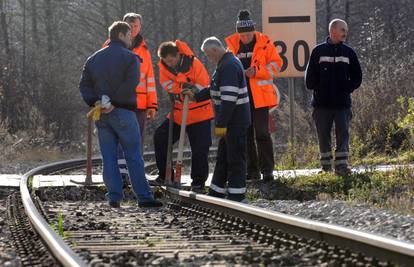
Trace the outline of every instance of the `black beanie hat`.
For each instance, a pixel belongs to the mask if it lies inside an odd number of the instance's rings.
[[[241,33],[242,32],[250,32],[255,30],[255,26],[254,28],[255,23],[251,20],[250,16],[250,12],[247,10],[240,10],[238,15],[238,19],[236,23],[236,26],[237,32]]]

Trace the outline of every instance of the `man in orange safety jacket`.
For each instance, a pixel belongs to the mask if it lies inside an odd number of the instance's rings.
[[[183,86],[190,85],[196,87],[201,90],[205,90],[209,85],[209,76],[207,71],[199,59],[195,57],[191,49],[182,41],[176,40],[162,43],[158,49],[160,77],[160,84],[168,93],[175,95],[174,112],[173,116],[174,118],[173,141],[174,143],[179,139],[180,127],[182,123],[183,100],[180,94]],[[211,129],[210,122],[213,117],[213,112],[211,100],[199,102],[189,102],[188,111],[188,115],[186,123],[186,130],[190,143],[192,155],[191,173],[192,183],[192,190],[200,192],[204,189],[205,182],[208,176],[208,154],[211,143]],[[154,136],[154,143],[156,162],[159,172],[158,182],[163,183],[165,179],[168,137],[169,121],[167,118],[156,130]]]
[[[236,33],[226,38],[226,42],[229,50],[240,59],[244,67],[248,91],[250,98],[252,124],[248,130],[247,141],[247,179],[260,179],[262,173],[264,182],[273,180],[274,158],[272,140],[269,131],[269,108],[276,107],[279,103],[279,95],[276,87],[273,82],[275,76],[282,66],[282,61],[274,45],[267,36],[259,32],[255,31],[255,23],[251,20],[249,11],[245,10],[240,10],[236,24]]]

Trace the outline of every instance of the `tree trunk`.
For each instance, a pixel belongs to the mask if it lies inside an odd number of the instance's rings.
[[[53,39],[53,18],[52,5],[51,0],[44,0],[43,2],[44,6],[45,18],[45,23],[46,33],[47,41],[46,39],[47,45],[47,50],[49,54],[49,55],[53,55],[54,50]]]
[[[325,3],[326,11],[326,28],[329,34],[329,25],[331,18],[331,5],[330,0],[326,0],[326,5]]]
[[[110,23],[110,18],[108,10],[108,5],[107,0],[103,0],[102,5],[102,9],[104,21],[106,27],[109,27],[111,22]]]
[[[30,6],[31,12],[31,23],[32,33],[32,37],[36,46],[39,46],[39,36],[38,32],[37,15],[38,17],[37,10],[37,4],[36,0],[31,0],[31,8]]]
[[[177,14],[177,2],[176,0],[172,0],[172,35],[174,40],[178,38],[179,26],[179,20]]]
[[[345,13],[344,18],[347,23],[349,23],[350,13],[350,2],[351,1],[347,0],[345,2]]]
[[[5,9],[6,1],[2,0],[0,0],[0,22],[2,30],[2,35],[4,42],[4,47],[7,59],[8,60],[7,63],[10,63],[11,60],[10,45],[8,33],[8,27],[6,19],[6,11]]]
[[[6,4],[6,1],[0,0],[0,23],[2,31],[2,38],[4,41],[4,46],[6,61],[4,65],[0,65],[0,73],[1,83],[3,91],[2,94],[3,94],[1,106],[1,118],[3,122],[8,116],[8,108],[10,104],[9,97],[10,81],[11,61],[10,40],[9,42],[8,27],[6,17],[6,12],[5,8]]]

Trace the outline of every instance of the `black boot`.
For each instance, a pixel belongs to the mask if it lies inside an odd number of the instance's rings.
[[[144,208],[158,207],[162,207],[163,205],[164,204],[160,201],[156,199],[152,199],[154,200],[144,201],[142,201],[138,202],[139,207]]]
[[[259,172],[249,172],[246,176],[246,180],[249,181],[251,181],[260,180],[261,176]]]
[[[267,172],[263,174],[263,182],[267,183],[273,181],[274,179],[274,177],[273,172]]]

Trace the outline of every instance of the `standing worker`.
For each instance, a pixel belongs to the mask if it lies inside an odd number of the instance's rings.
[[[195,57],[193,53],[186,43],[178,40],[162,43],[158,49],[160,77],[160,83],[167,93],[176,95],[173,118],[174,118],[173,139],[173,144],[179,139],[180,131],[180,127],[182,123],[183,101],[180,94],[183,87],[191,85],[199,89],[208,87],[210,79],[207,71],[199,59]],[[213,117],[213,109],[210,100],[206,100],[199,103],[191,102],[188,106],[188,115],[186,123],[186,130],[190,143],[192,155],[191,172],[192,183],[191,188],[193,191],[200,192],[204,191],[205,182],[208,177],[208,153],[212,142],[211,137],[211,124],[210,122]],[[156,161],[159,172],[158,183],[164,183],[165,179],[168,139],[169,120],[167,118],[156,130],[154,136],[154,145]]]
[[[216,70],[213,76],[209,90],[205,90],[195,93],[196,90],[185,90],[183,93],[188,95],[198,102],[211,98],[214,104],[215,118],[215,125],[214,132],[217,137],[220,137],[215,168],[209,192],[209,195],[224,198],[227,193],[227,198],[234,201],[247,202],[245,197],[246,189],[246,140],[247,130],[251,123],[249,98],[247,86],[242,64],[231,52],[227,52],[220,40],[215,37],[211,37],[204,40],[201,49],[209,60],[216,65]]]
[[[119,208],[123,198],[122,179],[117,163],[117,151],[119,142],[125,154],[127,166],[129,170],[132,187],[138,199],[139,207],[159,207],[163,204],[154,198],[145,176],[143,159],[141,154],[140,133],[135,113],[137,102],[135,89],[139,81],[139,58],[126,48],[131,46],[131,29],[127,22],[118,21],[113,23],[109,28],[109,35],[110,41],[108,46],[96,52],[88,58],[84,66],[80,82],[80,91],[85,102],[95,110],[95,116],[100,148],[103,160],[103,179],[108,192],[107,196],[110,207]]]
[[[282,66],[282,61],[274,45],[267,36],[255,30],[255,23],[251,20],[249,11],[245,10],[240,10],[236,24],[237,33],[226,38],[226,42],[229,49],[242,62],[245,73],[250,101],[250,106],[252,122],[247,135],[247,180],[253,180],[260,179],[262,173],[264,182],[273,181],[274,159],[273,144],[269,130],[269,108],[276,107],[279,103],[279,97],[277,89],[273,82],[275,76]]]
[[[333,124],[335,124],[336,147],[334,165],[336,174],[341,175],[349,174],[352,171],[348,168],[349,146],[349,127],[352,116],[351,105],[351,93],[361,85],[362,79],[362,71],[355,51],[343,42],[347,39],[348,27],[345,21],[338,19],[333,19],[329,25],[329,36],[325,42],[316,46],[312,52],[310,60],[307,67],[305,78],[307,88],[313,91],[312,105],[314,109],[312,115],[315,122],[319,144],[320,152],[320,160],[322,171],[332,171],[332,163],[331,132]]]
[[[129,48],[132,52],[140,57],[141,61],[140,67],[137,75],[140,75],[140,81],[136,88],[137,106],[135,112],[140,129],[141,137],[141,154],[144,150],[144,140],[146,124],[146,120],[149,119],[154,120],[158,106],[157,105],[157,94],[152,61],[150,53],[143,37],[141,34],[142,24],[142,17],[140,14],[132,13],[128,13],[123,16],[123,21],[128,23],[131,28],[131,40],[132,44],[130,48]],[[121,173],[124,178],[124,183],[127,179],[125,178],[128,174],[124,154],[120,149],[118,163]]]

